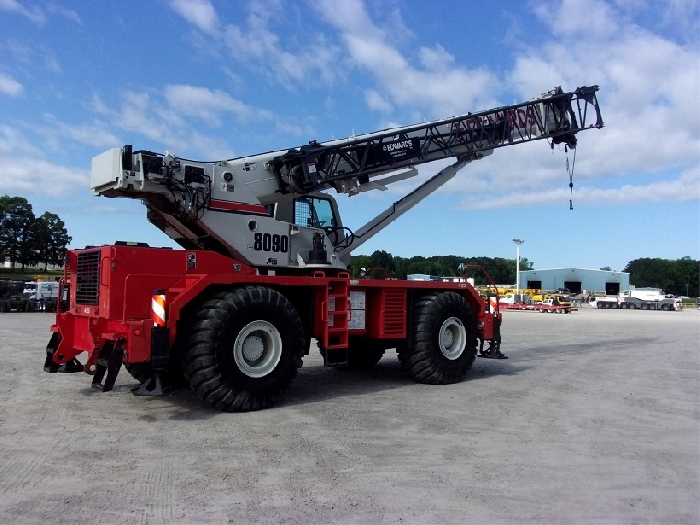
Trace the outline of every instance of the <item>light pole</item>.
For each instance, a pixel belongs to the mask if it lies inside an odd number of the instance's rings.
[[[520,245],[524,243],[524,240],[518,239],[513,239],[513,241],[516,245],[516,296],[519,295],[520,282],[519,271],[519,266],[520,258],[519,251]]]

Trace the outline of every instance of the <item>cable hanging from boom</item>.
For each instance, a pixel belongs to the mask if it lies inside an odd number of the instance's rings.
[[[571,168],[569,167],[568,148],[569,147],[565,146],[566,160],[566,168],[569,175],[569,179],[570,197],[569,202],[570,206],[570,210],[573,210],[573,177],[575,165],[576,153],[577,149],[574,149],[573,158],[571,165]]]

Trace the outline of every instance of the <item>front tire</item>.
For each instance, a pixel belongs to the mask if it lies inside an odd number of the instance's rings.
[[[417,382],[429,384],[450,384],[460,382],[465,378],[475,359],[477,352],[477,320],[465,298],[454,292],[448,291],[421,297],[414,307],[414,325],[413,346],[398,354],[402,365]]]
[[[232,412],[256,410],[273,406],[292,382],[301,366],[306,341],[302,323],[292,304],[281,293],[266,287],[252,285],[217,293],[203,303],[193,317],[182,353],[182,368],[187,381],[198,396],[217,409]]]

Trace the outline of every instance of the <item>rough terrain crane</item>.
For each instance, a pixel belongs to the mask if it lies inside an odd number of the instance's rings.
[[[486,357],[500,357],[500,312],[481,297],[468,281],[451,283],[351,278],[347,270],[351,252],[449,180],[465,165],[493,153],[498,148],[543,139],[575,149],[578,131],[604,127],[596,95],[597,85],[565,93],[559,87],[525,103],[333,141],[216,162],[202,162],[125,147],[108,150],[92,160],[91,180],[93,195],[142,199],[149,220],[183,247],[182,251],[127,242],[67,251],[60,303],[44,363],[46,372],[83,370],[93,375],[93,386],[111,391],[122,363],[141,384],[136,394],[159,395],[167,381],[180,377],[206,402],[225,411],[253,410],[272,406],[293,381],[314,338],[326,364],[365,368],[375,365],[387,349],[396,348],[401,364],[416,381],[432,384],[452,384],[465,378],[479,350]],[[455,161],[353,233],[343,225],[330,189],[352,196],[415,176],[417,165],[451,157]],[[88,355],[84,366],[75,358],[84,351]]]

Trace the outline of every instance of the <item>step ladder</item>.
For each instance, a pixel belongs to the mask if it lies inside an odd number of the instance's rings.
[[[321,332],[319,341],[325,364],[329,366],[347,364],[348,354],[350,304],[349,299],[349,273],[342,272],[336,277],[327,278],[327,286],[317,288],[317,303],[320,307]]]

